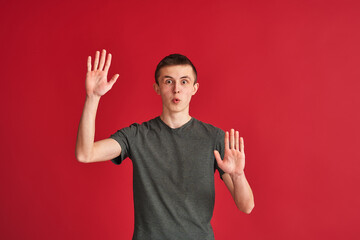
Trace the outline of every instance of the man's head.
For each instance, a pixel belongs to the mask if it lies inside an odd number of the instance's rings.
[[[182,55],[178,54],[173,54],[164,58],[158,65],[155,74],[156,83],[153,84],[154,89],[157,94],[161,96],[163,105],[163,112],[168,113],[183,112],[188,113],[189,109],[189,105],[192,97],[197,92],[199,85],[196,80],[197,76],[196,69],[188,58]]]
[[[186,56],[179,54],[171,54],[162,59],[157,66],[156,70],[155,71],[155,80],[158,85],[159,83],[159,79],[161,72],[160,70],[165,67],[169,66],[180,65],[188,65],[192,68],[194,76],[194,84],[197,83],[197,72],[195,67],[192,63]]]

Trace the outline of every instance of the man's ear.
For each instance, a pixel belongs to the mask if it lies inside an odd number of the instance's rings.
[[[193,87],[193,91],[192,95],[195,95],[198,90],[199,86],[199,83],[195,83]]]
[[[154,83],[153,86],[154,89],[157,94],[160,95],[160,89],[158,84],[156,83]]]

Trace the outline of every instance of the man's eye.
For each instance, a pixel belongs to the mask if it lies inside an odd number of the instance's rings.
[[[186,84],[187,82],[187,80],[182,80],[182,84]]]
[[[165,83],[167,84],[171,84],[172,82],[172,80],[166,80]]]

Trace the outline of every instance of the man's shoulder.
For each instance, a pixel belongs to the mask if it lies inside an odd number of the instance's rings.
[[[224,132],[221,128],[217,127],[212,124],[201,121],[195,118],[192,119],[194,119],[194,123],[196,127],[201,128],[205,130],[213,133],[217,135],[218,134],[222,134]]]
[[[154,117],[149,120],[145,121],[140,124],[137,124],[137,126],[143,130],[154,130],[160,128],[161,124],[160,117],[158,116],[156,117]]]
[[[142,123],[136,122],[132,123],[129,127],[144,127],[146,128],[152,125],[157,124],[158,124],[159,120],[159,116],[158,116],[156,117],[155,117],[149,120],[141,122]]]
[[[120,128],[117,132],[118,133],[123,133],[127,135],[131,135],[136,134],[140,132],[146,131],[152,128],[154,128],[154,126],[158,126],[158,118],[160,117],[156,117],[149,120],[145,121],[141,123],[137,122],[133,122],[133,123],[125,127]]]

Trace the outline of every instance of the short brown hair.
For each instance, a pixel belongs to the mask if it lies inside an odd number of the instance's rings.
[[[157,66],[155,72],[155,81],[158,85],[159,84],[158,80],[160,72],[160,69],[167,66],[180,65],[190,65],[192,68],[194,72],[195,76],[194,85],[197,81],[197,72],[195,67],[192,63],[186,56],[179,54],[170,54],[161,60]]]

